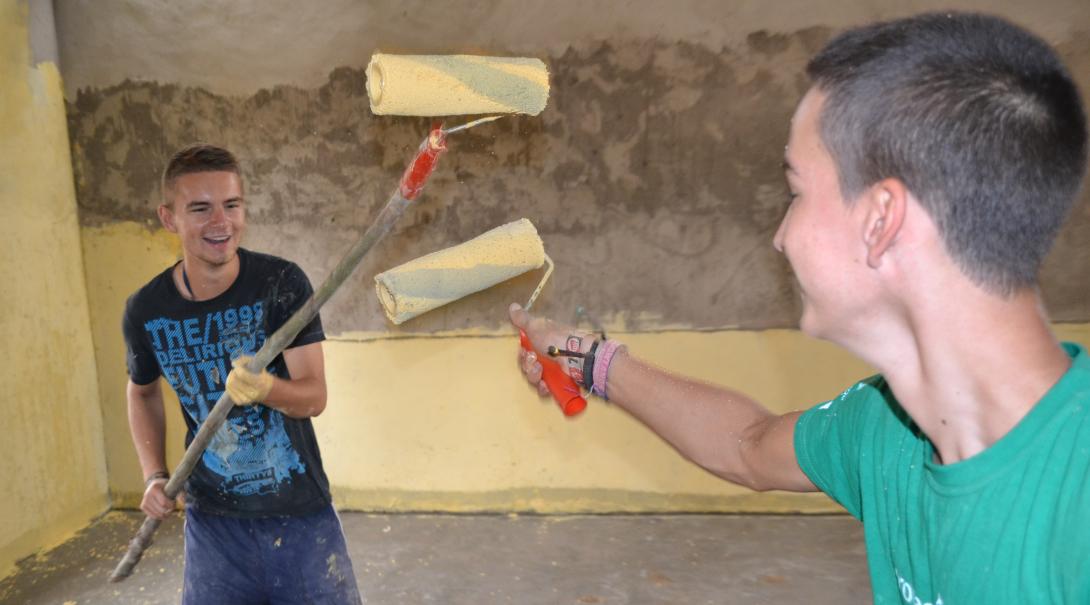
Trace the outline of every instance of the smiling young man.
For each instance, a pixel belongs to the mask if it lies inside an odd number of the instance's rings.
[[[743,394],[689,380],[647,365],[613,341],[594,342],[594,336],[511,308],[511,322],[528,332],[538,352],[580,338],[580,350],[594,355],[586,386],[637,417],[690,459],[722,477],[758,490],[825,491],[863,522],[875,602],[924,604],[987,603],[1090,603],[1090,358],[1081,346],[1056,342],[1035,284],[1040,266],[1079,190],[1087,162],[1086,118],[1077,90],[1055,53],[1038,38],[998,18],[954,13],[926,15],[854,29],[835,38],[807,66],[814,85],[800,102],[791,124],[784,165],[792,200],[773,242],[792,265],[803,301],[802,331],[850,349],[881,372],[808,411],[776,415]],[[537,354],[519,354],[523,373],[542,390]]]
[[[360,601],[338,516],[334,511],[311,419],[325,410],[326,398],[321,321],[317,316],[266,370],[254,375],[241,366],[308,299],[312,291],[304,272],[292,262],[239,248],[247,220],[241,175],[237,159],[226,149],[201,144],[178,151],[169,161],[162,178],[163,201],[157,212],[164,227],[180,238],[184,257],[128,298],[123,321],[129,376],[127,390],[130,427],[146,483],[141,510],[161,520],[176,507],[162,490],[167,480],[163,399],[159,378],[163,377],[179,397],[187,430],[187,446],[225,390],[236,404],[186,482],[185,561],[183,603],[356,603]]]

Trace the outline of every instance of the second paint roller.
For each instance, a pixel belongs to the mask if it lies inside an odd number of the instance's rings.
[[[496,228],[464,243],[423,256],[377,275],[375,280],[378,297],[390,321],[398,325],[419,315],[544,265],[546,258],[543,244],[531,222],[525,218]]]
[[[429,311],[532,270],[546,266],[546,272],[525,306],[530,308],[552,271],[552,262],[545,253],[543,243],[532,223],[525,218],[498,227],[464,243],[426,255],[379,274],[375,278],[378,297],[389,319],[396,325]],[[542,356],[543,379],[565,416],[577,415],[587,404],[576,383],[566,375],[555,361]],[[521,346],[528,351],[533,350],[525,334],[521,334]]]

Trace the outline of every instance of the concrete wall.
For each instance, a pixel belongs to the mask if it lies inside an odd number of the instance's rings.
[[[769,244],[787,198],[779,166],[790,113],[807,85],[801,70],[808,56],[844,26],[950,3],[798,2],[458,2],[319,2],[158,2],[135,0],[113,4],[58,0],[56,6],[94,333],[96,337],[110,484],[119,503],[134,504],[141,483],[123,415],[123,356],[117,326],[125,296],[177,257],[177,248],[154,222],[157,176],[170,152],[196,139],[225,144],[244,159],[250,212],[249,247],[295,259],[317,284],[380,208],[431,122],[424,119],[371,116],[362,70],[373,51],[537,55],[551,67],[553,94],[540,117],[509,117],[455,137],[422,198],[325,309],[331,405],[318,424],[323,451],[341,505],[359,508],[474,510],[828,510],[825,499],[751,494],[710,478],[681,460],[644,429],[609,407],[594,405],[581,420],[566,421],[532,395],[516,373],[505,304],[527,297],[538,276],[529,274],[395,328],[384,321],[370,281],[374,273],[524,216],[535,222],[558,269],[538,304],[541,311],[563,319],[584,304],[644,355],[665,366],[747,390],[781,411],[810,405],[834,394],[867,371],[856,360],[793,331],[799,309],[787,265]],[[1090,266],[1090,206],[1084,197],[1043,273],[1044,291],[1052,315],[1085,343],[1090,304],[1085,285]],[[957,2],[960,8],[997,10],[1042,34],[1061,50],[1084,89],[1090,89],[1090,15],[1083,0],[1047,0],[1027,8],[1016,2]],[[172,443],[181,442],[178,418],[173,418]]]
[[[52,13],[50,3],[0,0],[0,309],[0,332],[5,336],[0,347],[0,384],[4,385],[0,475],[0,578],[8,574],[18,559],[60,542],[108,507],[101,412],[91,334],[61,80],[57,65]]]

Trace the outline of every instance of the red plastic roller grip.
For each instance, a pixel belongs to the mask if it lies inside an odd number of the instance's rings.
[[[586,403],[576,382],[564,372],[556,362],[546,357],[539,356],[538,360],[543,369],[542,377],[554,399],[562,411],[564,415],[569,417],[577,415],[585,409]],[[520,343],[523,349],[530,353],[534,350],[526,333],[520,329]]]
[[[428,177],[434,169],[440,156],[447,150],[444,131],[437,125],[430,133],[426,141],[422,143],[415,157],[406,169],[400,182],[400,195],[408,200],[414,200],[422,190]]]

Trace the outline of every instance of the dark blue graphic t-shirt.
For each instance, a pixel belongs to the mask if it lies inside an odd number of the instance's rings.
[[[211,300],[193,302],[180,296],[168,268],[129,298],[123,320],[129,376],[135,384],[147,385],[162,375],[178,395],[187,427],[187,447],[225,389],[224,384],[235,357],[255,354],[267,338],[302,306],[313,291],[303,271],[295,264],[277,257],[239,249],[240,268],[238,278],[224,293]],[[259,404],[233,407],[186,483],[187,504],[207,513],[245,517],[310,514],[330,505],[329,490],[311,420],[292,418]],[[325,340],[319,316],[314,318],[287,348],[296,347]],[[282,354],[277,356],[267,369],[280,378],[290,379]]]

